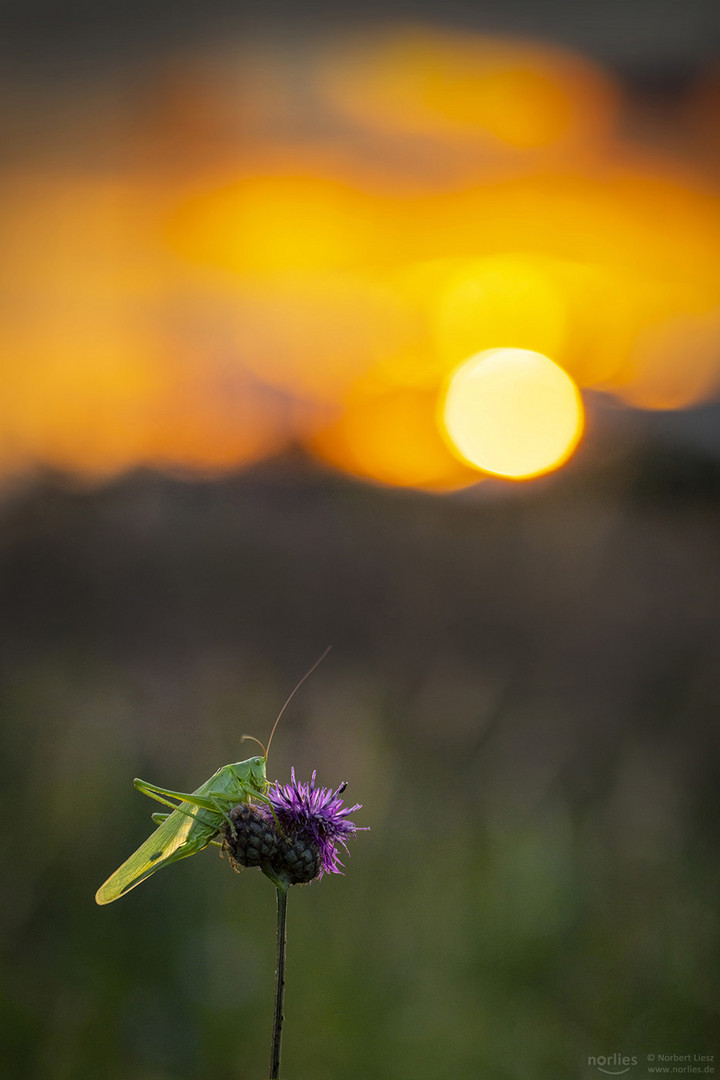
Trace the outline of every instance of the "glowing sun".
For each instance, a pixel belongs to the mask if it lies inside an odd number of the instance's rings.
[[[571,378],[555,363],[540,353],[518,348],[496,348],[479,353],[460,366],[450,378],[442,406],[442,425],[452,451],[462,460],[483,471],[511,478],[528,478],[555,469],[567,461],[579,442],[584,428],[584,411],[579,390]]]

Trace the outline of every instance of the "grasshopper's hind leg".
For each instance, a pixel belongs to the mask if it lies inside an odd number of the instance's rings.
[[[161,788],[135,777],[133,782],[136,789],[149,797],[174,810],[181,809],[170,799],[176,799],[189,805],[214,811],[219,809],[214,799],[202,796],[195,793],[185,793]]]
[[[208,792],[202,796],[195,793],[185,793],[162,788],[140,779],[136,778],[133,783],[137,790],[175,811],[188,814],[181,803],[219,813],[233,830],[233,824],[225,808],[222,803],[234,805],[243,800],[236,795],[225,792]],[[253,791],[252,796],[262,802],[269,803],[267,796]],[[161,820],[168,815],[153,815],[153,820]],[[179,800],[181,805],[176,805],[171,799]]]

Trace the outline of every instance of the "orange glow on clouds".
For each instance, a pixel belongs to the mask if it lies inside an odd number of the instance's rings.
[[[627,384],[618,390],[619,395],[630,404],[645,408],[664,409],[682,409],[717,395],[720,389],[720,307],[712,311],[695,316],[687,314],[658,321],[638,335],[629,356]]]
[[[489,140],[519,148],[543,147],[568,138],[585,140],[608,129],[616,106],[613,84],[589,63],[561,50],[520,41],[414,27],[381,33],[334,50],[318,67],[317,81],[327,96],[331,108],[342,110],[351,118],[377,130],[454,139]]]
[[[311,447],[323,460],[356,476],[387,484],[443,491],[464,486],[479,479],[455,460],[443,442],[436,423],[437,397],[435,393],[407,388],[377,389],[360,389],[345,402],[340,417],[313,437]]]
[[[259,163],[260,175],[249,174],[234,182],[194,196],[180,207],[170,226],[170,241],[175,250],[193,261],[241,274],[283,273],[351,266],[374,261],[379,243],[377,213],[368,197],[336,176],[316,175],[293,171],[281,162]],[[312,159],[306,164],[309,170],[328,167],[322,162]],[[273,168],[274,173],[263,175],[262,169]]]
[[[555,354],[564,342],[566,318],[565,301],[542,260],[521,255],[500,255],[460,263],[456,270],[450,271],[445,282],[438,290],[435,305],[435,326],[439,353],[450,367],[471,353],[508,341],[521,348],[533,348]]]
[[[325,270],[316,272],[277,274],[270,280],[242,280],[228,300],[228,315],[233,327],[233,339],[239,355],[257,378],[276,388],[316,403],[335,405],[363,374],[386,355],[401,346],[411,332],[410,315],[388,284],[372,275]]]

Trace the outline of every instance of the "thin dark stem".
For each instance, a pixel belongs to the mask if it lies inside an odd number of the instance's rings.
[[[283,1012],[284,1004],[287,931],[287,900],[288,888],[287,884],[277,883],[277,957],[275,979],[275,998],[272,1041],[271,1049],[270,1080],[279,1080],[282,1030],[284,1018]]]

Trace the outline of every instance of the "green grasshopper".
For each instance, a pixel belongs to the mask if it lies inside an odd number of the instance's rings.
[[[296,686],[277,717],[266,749],[261,742],[263,755],[223,766],[191,794],[165,789],[136,778],[133,784],[139,791],[171,808],[172,813],[151,815],[158,827],[150,836],[107,880],[97,891],[95,898],[98,905],[105,905],[119,898],[144,881],[159,869],[196,853],[213,843],[228,818],[228,811],[234,806],[252,799],[268,803],[267,792],[269,785],[266,775],[267,756],[277,724],[293,696],[326,655],[326,651]]]
[[[98,890],[95,897],[97,903],[103,905],[114,901],[145,880],[157,870],[198,852],[213,842],[228,818],[228,809],[251,798],[267,802],[266,754],[222,767],[192,793],[183,793],[161,788],[136,778],[133,785],[141,792],[174,809],[170,814],[154,814],[152,819],[160,825],[138,849],[107,880]],[[178,806],[171,799],[179,800]]]

